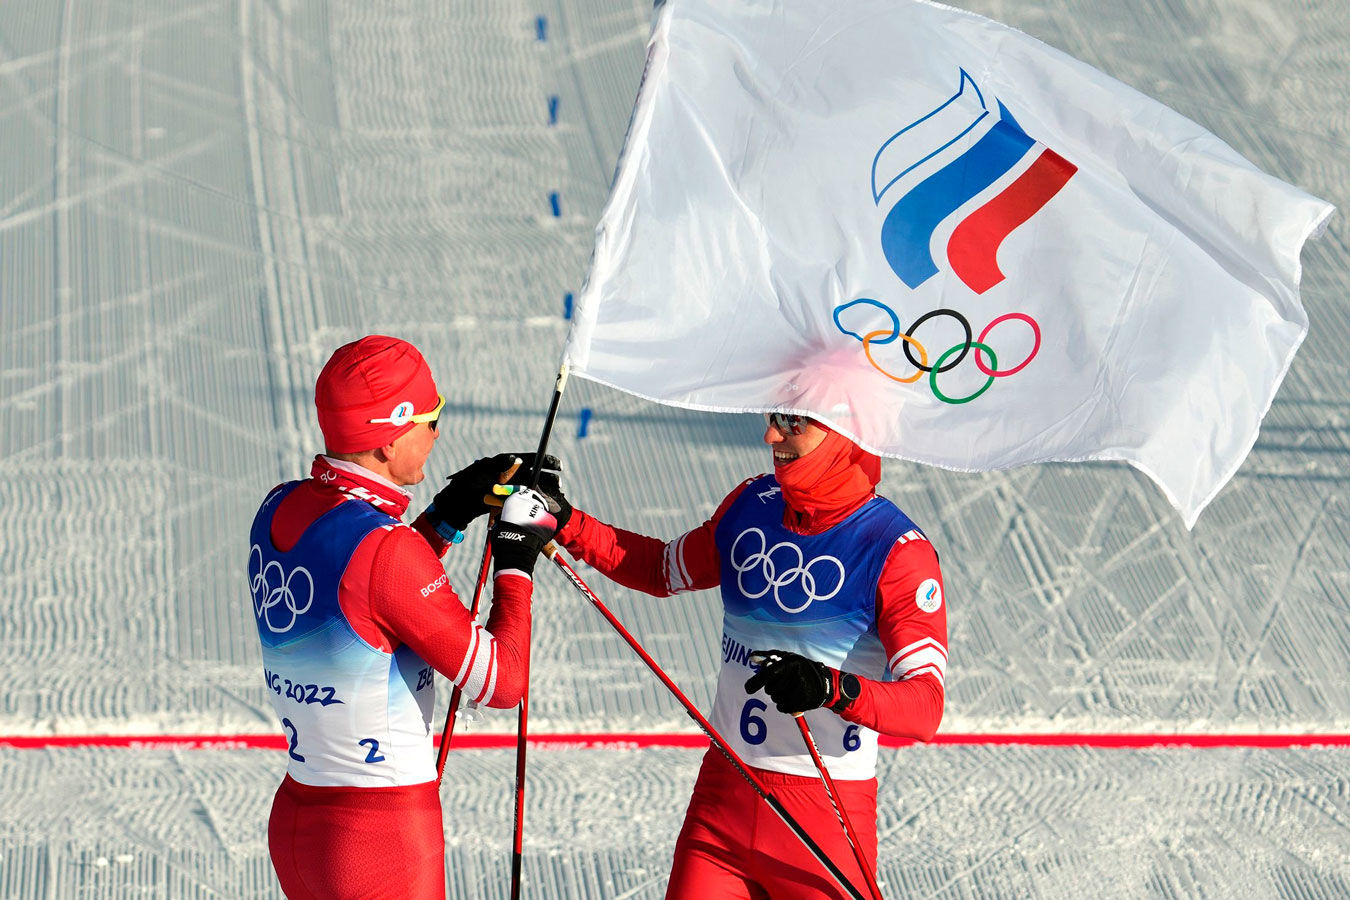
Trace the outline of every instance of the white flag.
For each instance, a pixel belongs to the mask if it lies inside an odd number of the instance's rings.
[[[1308,327],[1298,296],[1301,245],[1324,228],[1332,206],[1259,171],[1216,137],[1174,111],[1029,36],[980,16],[917,0],[669,0],[657,18],[638,102],[564,357],[572,372],[662,403],[718,411],[782,410],[811,414],[882,454],[958,470],[988,470],[1050,460],[1125,459],[1157,481],[1189,525],[1240,465]]]

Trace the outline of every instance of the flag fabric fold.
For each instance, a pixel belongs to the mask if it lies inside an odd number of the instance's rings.
[[[647,66],[563,359],[573,373],[665,404],[719,411],[783,410],[814,415],[878,453],[957,470],[978,471],[1052,460],[1124,460],[1153,477],[1190,526],[1246,456],[1308,326],[1298,293],[1301,246],[1324,227],[1333,207],[1262,172],[1201,126],[1085,64],[994,20],[919,0],[668,0],[655,22]]]

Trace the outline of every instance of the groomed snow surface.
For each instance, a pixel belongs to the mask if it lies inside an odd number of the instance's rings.
[[[244,577],[247,526],[265,491],[304,472],[320,447],[311,405],[313,377],[333,347],[369,331],[407,336],[424,350],[450,402],[419,506],[443,476],[483,453],[535,446],[566,330],[564,295],[578,291],[642,66],[651,6],[638,0],[374,0],[358,3],[245,0],[23,0],[0,4],[0,725],[0,735],[274,735]],[[1190,533],[1153,485],[1124,465],[1043,466],[975,477],[887,462],[883,489],[925,527],[942,554],[950,610],[947,733],[1350,735],[1350,361],[1350,263],[1343,212],[1305,252],[1304,298],[1312,328],[1248,461]],[[888,897],[1350,897],[1350,747],[1105,749],[973,743],[882,751],[881,883]],[[285,763],[279,750],[0,748],[0,898],[280,897],[264,845],[267,808]],[[1265,169],[1346,209],[1350,23],[1342,4],[1289,0],[982,0],[959,4],[1022,28],[1197,119]],[[657,748],[535,750],[530,755],[524,865],[526,897],[658,898],[700,751]],[[769,467],[756,418],[667,410],[576,380],[569,385],[553,440],[576,504],[625,527],[671,538],[701,520],[740,478]],[[600,618],[547,568],[537,581],[531,732],[692,732],[690,721]],[[449,886],[455,898],[507,897],[515,756],[509,749],[453,753],[444,786]],[[630,595],[583,569],[605,601],[698,704],[710,700],[719,622],[713,594],[662,602]],[[476,529],[446,564],[462,594],[471,589],[482,535]],[[515,714],[493,711],[477,731],[514,732]]]

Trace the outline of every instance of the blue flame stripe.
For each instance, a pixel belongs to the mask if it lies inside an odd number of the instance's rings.
[[[887,215],[881,230],[882,249],[891,267],[908,287],[916,288],[937,273],[938,269],[930,250],[932,235],[941,222],[1004,175],[1034,146],[1034,142],[1019,125],[1004,105],[999,101],[1000,120],[971,148],[903,196]]]

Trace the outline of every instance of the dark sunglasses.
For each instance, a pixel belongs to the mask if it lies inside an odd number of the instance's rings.
[[[772,412],[774,413],[765,413],[766,422],[784,434],[794,436],[801,435],[806,429],[807,425],[813,421],[810,417],[796,414]]]

